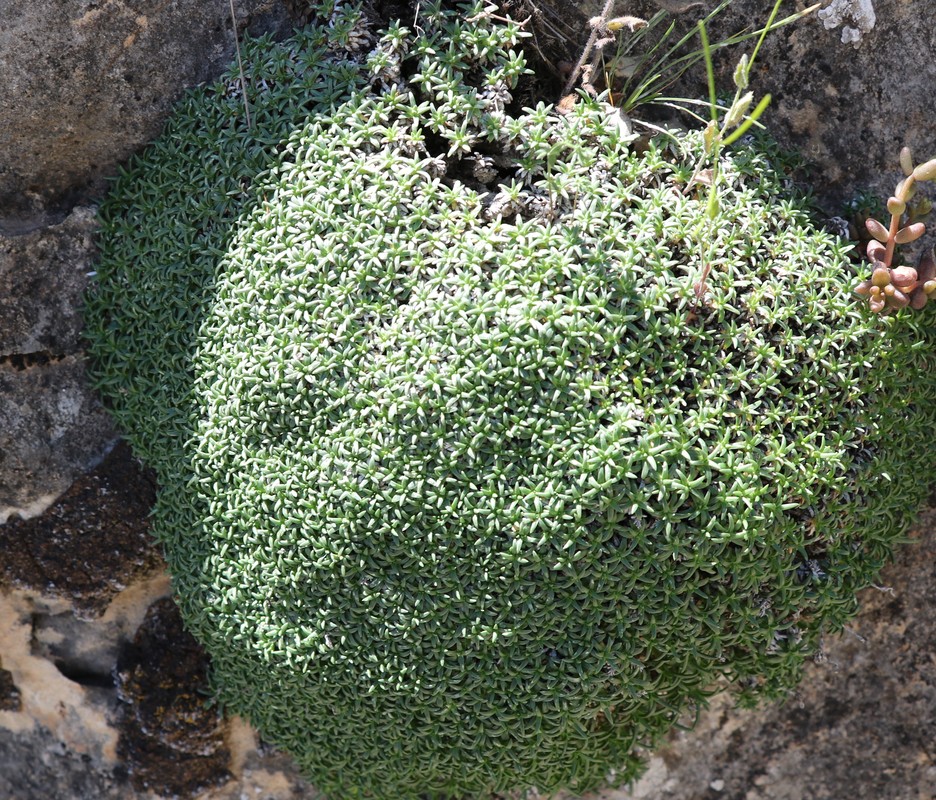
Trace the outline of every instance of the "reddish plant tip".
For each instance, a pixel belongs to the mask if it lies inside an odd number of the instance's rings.
[[[886,254],[886,248],[882,243],[873,239],[867,243],[866,251],[869,258],[876,267],[880,263],[883,267]]]
[[[888,212],[895,216],[899,216],[906,212],[906,203],[896,197],[890,197],[887,202],[887,208]]]
[[[877,240],[882,243],[886,243],[888,240],[888,229],[879,221],[873,218],[868,218],[865,223],[868,232]]]
[[[909,225],[898,231],[895,237],[896,244],[905,244],[916,240],[922,236],[925,232],[925,224],[918,222]]]
[[[908,295],[896,288],[892,293],[889,294],[887,305],[897,309],[906,307],[910,302]]]
[[[903,266],[895,268],[891,271],[891,281],[894,286],[904,291],[912,291],[916,286],[918,282],[918,275],[917,270],[911,267]]]

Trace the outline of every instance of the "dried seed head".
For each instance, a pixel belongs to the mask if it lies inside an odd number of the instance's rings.
[[[606,26],[609,31],[617,31],[626,28],[632,32],[636,31],[647,26],[647,21],[641,18],[633,16],[623,16],[609,19]]]

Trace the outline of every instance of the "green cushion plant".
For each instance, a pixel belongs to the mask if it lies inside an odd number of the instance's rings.
[[[246,716],[334,798],[480,797],[522,787],[587,789],[639,773],[639,754],[718,688],[733,687],[744,701],[784,694],[825,634],[840,629],[904,531],[930,478],[924,443],[933,427],[934,342],[924,314],[875,318],[849,296],[853,272],[844,244],[813,226],[803,202],[790,197],[781,160],[767,142],[740,143],[720,156],[718,213],[691,179],[705,146],[699,133],[637,149],[622,119],[584,97],[563,117],[544,105],[518,110],[510,102],[525,61],[515,50],[521,31],[477,5],[450,11],[425,2],[413,31],[396,24],[371,39],[354,8],[322,8],[325,20],[285,42],[246,42],[244,67],[252,125],[247,127],[236,71],[185,99],[162,136],[121,175],[102,208],[98,280],[86,303],[93,373],[136,451],[159,474],[160,494],[153,518],[186,623],[211,654],[216,695],[226,709]],[[708,254],[710,273],[699,297],[700,248]]]

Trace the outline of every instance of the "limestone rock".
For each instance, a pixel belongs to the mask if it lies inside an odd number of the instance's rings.
[[[12,673],[8,670],[2,668],[2,661],[0,661],[0,711],[20,711],[22,707],[21,693],[13,681]]]
[[[128,800],[158,796],[233,800],[246,790],[272,800],[292,798],[306,786],[285,758],[260,746],[251,728],[235,719],[220,721],[216,710],[203,705],[207,662],[202,650],[182,629],[178,613],[169,598],[170,581],[148,532],[147,515],[154,499],[153,479],[135,463],[126,445],[121,443],[91,472],[77,480],[47,511],[32,520],[10,519],[0,532],[0,797],[21,800]]]
[[[111,445],[115,436],[112,424],[105,411],[91,393],[80,356],[74,355],[53,359],[43,355],[33,355],[20,362],[15,353],[0,364],[0,449],[0,523],[12,516],[30,517],[40,513],[68,487],[76,476],[99,460]]]
[[[81,298],[93,269],[93,234],[95,229],[94,208],[76,206],[66,218],[57,224],[40,225],[41,220],[33,222],[39,226],[33,230],[23,227],[5,229],[0,218],[0,357],[17,366],[16,357],[21,357],[20,367],[44,357],[52,360],[75,354],[80,350]]]
[[[71,613],[67,600],[51,600],[26,589],[0,592],[0,647],[5,665],[0,671],[0,797],[15,800],[148,800],[173,797],[183,800],[241,800],[244,796],[269,800],[318,799],[318,795],[297,775],[289,760],[259,743],[255,733],[240,719],[219,720],[217,712],[202,703],[206,664],[204,654],[181,629],[176,610],[168,597],[170,584],[164,572],[138,580],[115,598],[101,616],[81,621]]]
[[[933,88],[936,83],[936,3],[875,3],[864,0],[833,0],[817,13],[767,37],[753,74],[752,88],[758,96],[771,92],[774,99],[764,120],[787,145],[799,151],[814,168],[817,192],[832,206],[870,186],[886,199],[902,176],[896,159],[903,144],[911,147],[920,162],[936,156],[934,139]],[[735,0],[725,14],[719,30],[737,30],[765,18],[765,4],[756,0]],[[721,85],[730,89],[734,60],[729,56],[722,62]]]
[[[62,222],[37,229],[3,233],[0,228],[0,394],[4,401],[0,406],[0,524],[12,515],[28,517],[40,512],[80,474],[98,461],[117,438],[111,421],[87,385],[81,354],[81,297],[92,271],[94,218],[92,208],[77,207]]]
[[[188,86],[215,77],[234,57],[234,32],[227,3],[65,0],[55,4],[26,4],[14,14],[0,14],[0,71],[5,77],[0,106],[0,356],[0,797],[21,800],[120,800],[155,797],[153,790],[193,798],[204,786],[215,800],[260,796],[284,800],[308,789],[282,756],[259,746],[250,727],[237,720],[218,721],[199,701],[206,663],[173,623],[169,581],[145,522],[153,501],[155,485],[123,444],[87,383],[81,338],[81,299],[94,267],[94,201],[121,162],[156,136],[173,103]],[[236,0],[237,33],[286,29],[289,21],[279,0]]]

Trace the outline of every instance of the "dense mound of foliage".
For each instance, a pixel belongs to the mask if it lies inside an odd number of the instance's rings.
[[[813,227],[801,205],[783,197],[785,177],[764,146],[746,145],[725,156],[720,216],[708,224],[699,188],[687,185],[700,144],[694,135],[638,153],[620,119],[591,101],[560,117],[544,106],[512,112],[510,95],[524,62],[513,51],[519,31],[475,6],[452,14],[425,3],[413,33],[398,26],[372,38],[353,11],[332,10],[328,23],[281,43],[247,43],[245,65],[253,125],[248,129],[236,74],[187,98],[162,137],[121,177],[103,208],[97,286],[88,301],[88,333],[97,379],[138,454],[158,471],[161,490],[154,518],[187,624],[212,655],[216,692],[227,709],[247,716],[334,797],[413,798],[422,793],[483,794],[521,787],[585,789],[639,770],[635,749],[651,743],[716,687],[732,684],[748,699],[790,688],[823,633],[841,627],[908,522],[929,477],[923,442],[933,427],[933,338],[918,317],[871,319],[849,296],[851,270],[842,245]],[[712,265],[705,298],[697,298],[702,255]]]

